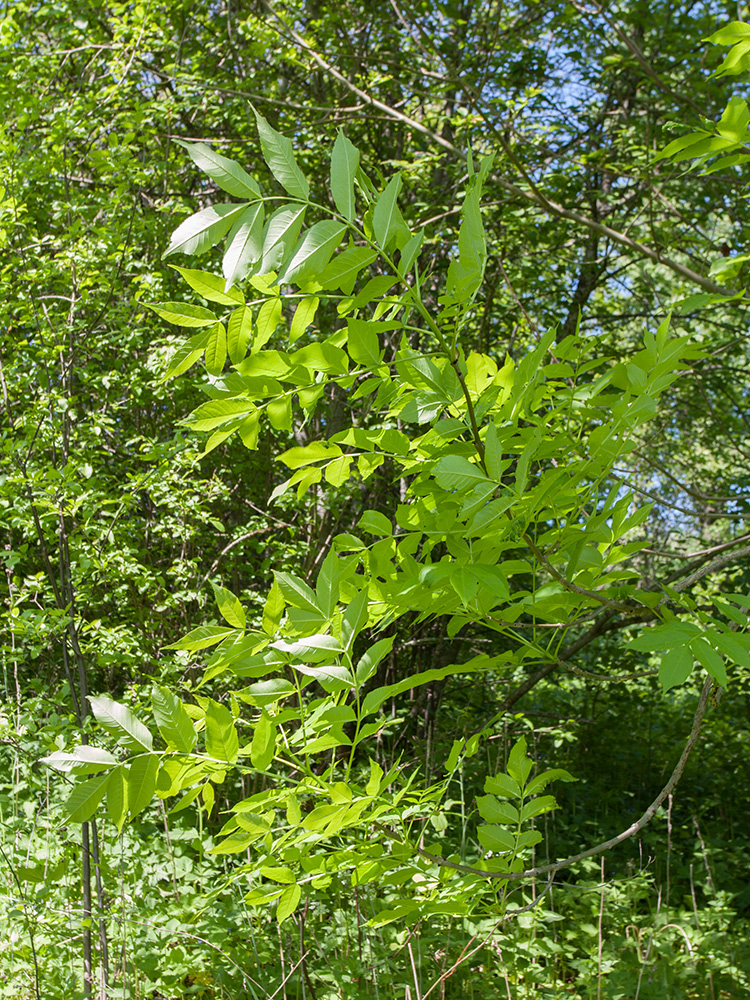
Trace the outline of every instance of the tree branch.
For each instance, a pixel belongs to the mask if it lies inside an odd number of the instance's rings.
[[[662,255],[657,251],[604,224],[554,202],[539,191],[528,176],[529,189],[525,190],[505,178],[493,174],[493,179],[501,188],[514,197],[532,202],[549,213],[576,223],[611,240],[656,263],[662,265],[681,277],[713,294],[730,295],[734,293],[686,266]],[[422,123],[372,96],[350,80],[308,44],[302,36],[279,14],[270,0],[263,0],[264,6],[283,28],[287,35],[322,69],[369,105],[426,136],[447,151],[462,160],[466,159],[465,154],[449,140]]]
[[[579,862],[609,850],[635,835],[649,823],[659,808],[675,788],[683,773],[688,759],[698,739],[701,725],[707,706],[713,683],[712,678],[707,678],[700,696],[689,737],[681,755],[667,783],[639,819],[613,838],[588,849],[576,855],[555,863],[537,867],[521,872],[492,872],[450,861],[418,847],[414,847],[421,857],[441,867],[446,867],[468,874],[475,875],[488,880],[521,880],[552,873],[571,867]],[[393,834],[390,839],[399,840]]]

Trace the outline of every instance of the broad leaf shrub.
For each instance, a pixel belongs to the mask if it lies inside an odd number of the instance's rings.
[[[206,400],[184,422],[206,438],[205,454],[236,435],[252,450],[267,428],[294,436],[295,443],[276,458],[291,474],[272,491],[271,504],[291,491],[359,490],[381,466],[400,482],[399,502],[390,509],[365,510],[353,531],[332,537],[313,582],[278,570],[256,627],[230,589],[214,588],[222,625],[199,625],[171,647],[206,661],[203,679],[190,702],[155,684],[151,701],[155,729],[109,697],[91,698],[91,711],[117,748],[82,746],[44,758],[53,767],[81,776],[65,805],[71,821],[84,822],[102,806],[120,830],[157,796],[179,810],[210,811],[229,772],[260,776],[263,789],[234,803],[210,853],[237,856],[228,878],[243,884],[247,905],[273,905],[280,924],[333,879],[388,887],[388,902],[371,918],[372,926],[435,915],[496,916],[506,913],[509,879],[533,866],[536,818],[556,807],[546,783],[573,778],[561,768],[536,775],[522,738],[476,802],[481,823],[462,854],[443,855],[446,802],[454,776],[504,710],[471,738],[456,741],[439,780],[427,780],[404,759],[384,770],[377,748],[393,723],[383,708],[419,686],[450,678],[471,684],[485,673],[525,676],[529,668],[566,666],[577,650],[571,637],[607,618],[621,617],[640,630],[630,649],[657,654],[663,691],[687,682],[697,663],[717,685],[727,685],[726,661],[750,664],[744,614],[750,600],[734,593],[706,611],[676,587],[648,588],[628,561],[643,546],[631,534],[649,515],[617,473],[657,410],[660,396],[701,353],[699,344],[670,334],[669,320],[644,334],[641,350],[619,363],[597,353],[596,341],[549,331],[519,361],[463,349],[473,327],[487,256],[480,197],[493,157],[468,158],[460,231],[444,284],[436,290],[430,265],[434,249],[425,231],[412,231],[398,206],[403,178],[398,172],[380,190],[362,169],[358,150],[340,132],[330,158],[330,190],[313,197],[289,142],[256,113],[263,156],[278,186],[266,193],[240,166],[201,143],[185,145],[196,165],[233,200],[203,210],[178,226],[166,254],[200,255],[225,239],[222,276],[194,268],[176,268],[206,305],[164,301],[151,306],[161,318],[188,331],[184,345],[170,359],[163,378],[177,377],[204,359]],[[393,625],[439,616],[449,637],[484,635],[495,649],[383,685],[379,665],[394,652]],[[334,395],[345,400],[350,421],[343,429],[313,421]],[[229,687],[223,701],[202,694],[203,686],[219,678]]]

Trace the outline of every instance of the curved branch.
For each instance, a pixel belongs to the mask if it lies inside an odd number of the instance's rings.
[[[584,860],[602,853],[613,848],[636,834],[648,824],[662,804],[674,790],[683,773],[688,759],[698,739],[701,725],[707,706],[713,683],[712,678],[707,678],[700,696],[689,737],[681,755],[667,783],[640,818],[619,834],[576,855],[555,863],[541,866],[515,873],[505,872],[492,872],[450,861],[418,847],[416,849],[420,856],[441,867],[446,867],[468,874],[475,875],[488,880],[521,880],[557,872]],[[391,839],[398,840],[396,836],[390,835]]]

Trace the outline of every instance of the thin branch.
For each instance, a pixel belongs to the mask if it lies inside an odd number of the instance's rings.
[[[568,580],[554,568],[545,554],[538,547],[528,533],[524,533],[522,537],[531,550],[535,557],[558,583],[567,591],[594,601],[611,610],[623,612],[632,612],[634,608],[633,604],[620,601],[614,601],[595,591],[587,590]]]
[[[724,554],[698,568],[673,588],[679,592],[682,592],[707,575],[718,570],[722,569],[733,562],[750,554],[750,544],[738,550]]]
[[[270,526],[245,533],[225,546],[223,550],[218,555],[201,581],[198,588],[200,591],[218,566],[221,559],[230,551],[235,547],[250,538],[269,533],[275,530],[275,526]]]
[[[522,188],[502,177],[493,174],[493,180],[508,193],[514,197],[533,202],[549,213],[576,223],[602,235],[648,259],[669,269],[683,278],[713,294],[727,295],[733,293],[703,275],[620,232],[603,223],[591,219],[574,210],[565,208],[550,199],[539,190],[527,174],[526,179],[530,186],[528,190]],[[372,96],[351,81],[308,44],[302,36],[284,20],[269,0],[263,0],[264,6],[279,23],[290,38],[319,66],[367,104],[382,111],[391,118],[404,124],[426,136],[451,154],[465,161],[466,155],[451,142],[424,124]]]
[[[610,850],[639,832],[651,821],[662,804],[673,791],[682,776],[688,759],[698,739],[701,725],[714,682],[709,676],[705,683],[699,699],[690,734],[682,753],[667,783],[640,818],[626,829],[614,837],[576,855],[555,863],[537,867],[519,873],[505,872],[492,872],[450,861],[416,846],[414,850],[427,860],[441,867],[446,867],[468,874],[475,875],[487,880],[525,880],[539,875],[553,873],[570,867],[581,861]],[[383,831],[392,839],[399,840],[396,836]]]
[[[715,553],[724,551],[750,539],[750,533],[739,537],[731,541],[691,553],[683,554],[672,552],[663,551],[647,548],[641,549],[640,551],[647,554],[665,558],[691,560]]]

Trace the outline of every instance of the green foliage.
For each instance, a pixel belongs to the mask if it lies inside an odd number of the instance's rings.
[[[659,674],[665,691],[689,678],[695,656],[717,683],[727,683],[722,653],[750,663],[746,636],[729,635],[720,621],[670,592],[669,602],[618,565],[633,549],[627,534],[648,512],[612,480],[613,468],[636,448],[641,428],[657,414],[657,399],[702,352],[687,337],[670,339],[668,319],[627,362],[610,363],[579,336],[556,343],[553,330],[516,363],[462,350],[460,336],[469,319],[487,260],[479,195],[492,160],[484,158],[465,195],[457,258],[450,264],[437,316],[422,297],[420,256],[406,249],[415,237],[398,209],[399,173],[378,194],[355,173],[358,152],[340,133],[332,158],[332,191],[345,222],[322,218],[300,233],[301,209],[279,230],[271,214],[257,252],[232,274],[262,293],[245,354],[235,345],[232,371],[225,375],[226,352],[205,348],[212,397],[185,421],[194,430],[210,432],[207,453],[239,431],[246,447],[257,448],[258,434],[241,434],[249,418],[290,432],[296,406],[309,420],[332,387],[356,400],[364,387],[376,400],[362,422],[282,454],[293,475],[271,493],[273,502],[295,487],[298,498],[317,483],[364,482],[386,461],[408,485],[390,519],[379,511],[364,512],[358,527],[379,540],[369,544],[347,534],[335,539],[319,571],[315,591],[296,575],[278,571],[261,632],[251,629],[239,600],[226,588],[214,586],[217,608],[229,627],[200,626],[171,647],[196,652],[217,644],[208,673],[253,680],[231,689],[232,710],[210,698],[197,697],[206,740],[203,754],[192,750],[197,734],[184,707],[155,687],[154,716],[169,748],[162,756],[140,753],[126,764],[129,814],[138,815],[155,789],[210,803],[229,766],[265,773],[275,761],[280,770],[270,788],[237,802],[209,854],[255,853],[258,860],[235,867],[232,878],[252,880],[246,903],[275,903],[278,923],[290,918],[304,897],[329,886],[332,872],[350,872],[355,886],[418,872],[422,890],[376,915],[372,926],[434,914],[504,911],[492,885],[500,874],[521,872],[541,833],[524,825],[556,807],[553,796],[538,794],[551,779],[573,780],[559,768],[534,777],[524,738],[510,752],[506,775],[488,779],[479,799],[481,862],[444,865],[438,851],[417,846],[426,821],[437,823],[462,751],[451,753],[448,778],[418,790],[416,771],[394,767],[386,775],[372,750],[388,726],[381,705],[401,692],[443,678],[496,669],[499,663],[556,662],[557,650],[515,626],[525,619],[565,623],[563,633],[601,608],[632,613],[651,625],[630,646],[635,650],[664,650]],[[509,643],[508,652],[427,671],[383,688],[369,684],[391,641],[379,639],[356,658],[354,646],[405,616],[445,616],[449,636],[477,622]],[[311,199],[289,141],[256,114],[264,155],[275,179],[317,217],[329,210]],[[130,749],[151,751],[151,736],[125,707],[100,697],[90,702],[98,721]],[[227,232],[203,210],[180,225],[169,250],[198,253]],[[354,285],[346,298],[329,296],[326,276],[332,256],[345,234],[351,251],[365,251],[350,268]],[[335,305],[343,323],[322,338],[307,334],[311,320],[296,321],[299,295]],[[203,272],[180,269],[191,286],[218,304],[236,308],[240,293]],[[169,322],[225,329],[215,312],[169,303],[152,307]],[[74,792],[73,813],[87,819],[106,791],[107,776],[92,778]],[[265,349],[268,303],[277,326],[285,314],[301,347]],[[372,829],[387,832],[390,852],[365,850]],[[552,580],[529,589],[515,580],[543,570]],[[245,172],[222,158],[220,169],[235,185]],[[201,145],[195,162],[216,173],[215,162]],[[241,748],[239,730],[249,725],[253,739]],[[355,217],[358,190],[363,194],[363,222]],[[381,289],[371,267],[389,274]],[[421,350],[413,347],[412,331],[421,333]],[[369,766],[366,786],[354,776]],[[462,753],[477,753],[477,736]],[[257,201],[274,200],[255,187]],[[553,459],[564,452],[564,469]]]
[[[80,995],[82,957],[94,949],[83,991],[95,991],[100,970],[114,996],[449,996],[711,996],[747,993],[743,836],[747,578],[741,521],[746,515],[744,297],[747,240],[741,183],[748,109],[721,89],[745,59],[745,27],[737,22],[712,37],[731,53],[706,84],[693,40],[716,30],[717,6],[626,5],[602,14],[557,3],[400,11],[278,8],[259,15],[230,3],[187,13],[178,5],[8,8],[0,26],[2,308],[0,521],[6,541],[2,808],[1,992],[50,997]],[[706,672],[716,686],[694,767],[637,846],[620,845],[608,870],[584,860],[540,893],[545,879],[504,877],[573,854],[630,826],[683,746],[696,682]],[[698,132],[653,162],[676,102],[701,113]],[[582,780],[557,786],[558,810],[544,785],[569,771]],[[183,253],[202,255],[202,269],[171,265]]]

